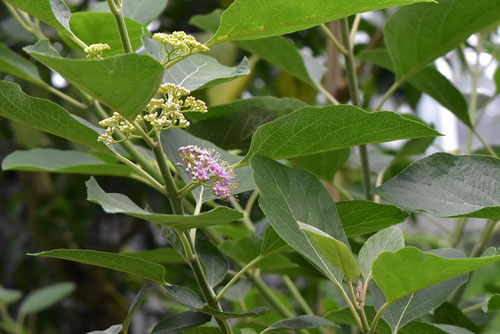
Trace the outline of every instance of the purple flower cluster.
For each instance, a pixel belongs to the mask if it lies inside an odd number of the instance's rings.
[[[178,163],[178,166],[185,167],[186,171],[191,174],[193,182],[198,182],[203,185],[209,186],[213,194],[219,198],[225,200],[229,200],[232,191],[238,186],[230,181],[236,176],[226,161],[221,161],[217,155],[213,151],[200,148],[196,146],[190,145],[188,146],[179,148],[179,152],[182,158],[182,163]],[[216,181],[209,185],[204,182],[211,180],[213,177]]]

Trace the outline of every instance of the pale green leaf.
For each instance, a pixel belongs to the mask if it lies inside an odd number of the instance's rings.
[[[346,276],[350,279],[359,277],[360,273],[360,269],[349,248],[346,244],[333,238],[324,232],[312,226],[299,222],[299,227],[308,233],[316,247],[327,260],[334,266],[342,270]]]
[[[161,135],[162,145],[165,152],[170,161],[175,165],[184,182],[188,183],[192,181],[192,176],[186,172],[185,168],[177,166],[177,163],[182,163],[182,160],[178,150],[181,147],[191,145],[195,145],[201,148],[211,149],[220,154],[220,159],[229,163],[230,165],[235,164],[241,160],[241,157],[228,153],[210,142],[196,137],[180,129],[173,129],[168,131],[164,131]],[[249,166],[244,166],[246,167],[236,169],[235,172],[236,176],[232,181],[238,184],[238,188],[233,193],[233,195],[250,190],[255,189],[255,185],[251,176],[252,171]],[[202,199],[203,202],[217,198],[210,191],[210,189],[204,188]],[[192,192],[192,193],[197,202],[200,196],[201,186]]]
[[[77,12],[72,14],[70,21],[70,27],[74,34],[81,40],[88,45],[99,43],[105,43],[109,45],[111,49],[103,52],[103,57],[106,57],[124,53],[115,17],[111,13],[97,12]],[[125,22],[130,40],[133,50],[138,49],[142,44],[141,38],[143,29],[147,29],[144,25],[129,18],[125,18]]]
[[[439,0],[439,4],[418,4],[414,6],[401,8],[389,18],[384,27],[385,41],[393,62],[398,81],[402,81],[414,74],[436,59],[457,47],[462,43],[472,34],[479,31],[498,20],[500,16],[500,0]]]
[[[47,100],[30,97],[21,91],[20,86],[14,83],[4,81],[0,81],[0,116],[2,116],[21,123],[55,135],[64,138],[83,144],[104,152],[109,152],[109,148],[105,145],[97,141],[99,134],[95,131],[82,123],[57,104]]]
[[[118,193],[105,193],[93,177],[86,182],[88,193],[88,200],[101,205],[104,211],[108,213],[123,213],[135,217],[173,228],[181,231],[193,228],[203,227],[215,225],[226,224],[242,218],[243,214],[239,211],[225,207],[219,207],[195,216],[182,216],[167,214],[160,214],[147,211],[139,207],[126,196]]]
[[[121,324],[116,324],[118,325],[113,325],[108,328],[104,330],[100,330],[88,332],[87,334],[119,334],[121,333],[123,328]]]
[[[372,270],[372,265],[375,259],[384,251],[397,251],[405,246],[403,234],[399,228],[395,227],[390,227],[376,233],[367,239],[360,250],[358,256],[358,260],[360,271],[366,283],[371,278]]]
[[[78,151],[64,151],[56,149],[50,149],[39,148],[26,151],[15,151],[7,156],[2,162],[2,170],[43,171],[57,173],[69,173],[99,175],[108,175],[129,177],[133,177],[134,174],[130,168],[122,164],[105,162],[96,156],[86,153]]]
[[[424,124],[390,111],[368,112],[350,105],[337,105],[322,107],[304,107],[262,126],[254,133],[250,150],[241,163],[247,163],[251,156],[257,154],[276,159],[289,158],[317,153],[364,144],[393,141],[393,140],[435,136],[441,135]]]
[[[481,218],[500,219],[500,160],[494,157],[478,155],[467,155],[459,156],[446,153],[437,153],[416,161],[398,175],[373,191],[386,200],[401,207],[419,211],[424,211],[439,217],[456,217],[456,216]]]
[[[101,267],[134,275],[140,277],[162,284],[164,284],[165,268],[161,265],[140,259],[136,257],[121,254],[97,251],[93,250],[71,249],[57,249],[28,255],[36,256],[54,258],[67,260],[80,263],[92,265]]]
[[[1,306],[6,305],[13,303],[14,303],[20,299],[22,295],[22,292],[18,290],[8,289],[3,288],[0,284],[0,304]]]
[[[6,46],[0,42],[0,72],[4,72],[16,77],[20,78],[44,87],[47,85],[41,78],[37,67],[32,63],[28,60],[17,53],[13,51]]]
[[[159,16],[167,6],[168,0],[123,0],[122,4],[123,8],[123,13],[125,17],[129,18],[141,23],[146,24],[150,22]],[[98,11],[109,12],[109,6],[107,1],[97,1],[99,2],[90,3],[88,9],[91,11]]]
[[[327,191],[315,177],[304,170],[292,169],[270,159],[260,156],[254,156],[251,161],[251,165],[254,171],[254,180],[260,192],[259,205],[277,234],[289,245],[312,263],[329,278],[340,283],[342,279],[342,273],[336,268],[331,265],[325,257],[321,255],[306,232],[300,228],[299,221],[317,228],[347,245],[347,239],[343,230],[333,202]]]
[[[207,113],[191,113],[187,116],[193,124],[186,130],[191,134],[209,141],[224,149],[249,149],[252,136],[259,126],[291,112],[306,105],[298,100],[290,98],[278,98],[270,96],[263,96],[239,100],[226,104],[210,107]]]
[[[337,211],[340,217],[345,232],[348,237],[372,233],[393,225],[403,222],[408,217],[408,213],[401,210],[396,206],[371,202],[372,201],[356,200],[352,200],[350,201],[342,201],[336,203]]]
[[[22,314],[32,314],[37,313],[57,303],[73,292],[77,286],[71,282],[61,282],[45,287],[36,290],[30,293],[23,301],[20,306],[19,312]]]
[[[326,2],[321,0],[302,1],[298,0],[281,0],[277,1],[255,0],[236,0],[222,15],[220,25],[216,33],[208,44],[219,43],[228,40],[243,40],[256,39],[271,36],[281,35],[310,28],[327,22],[350,16],[359,13],[415,3],[420,1],[412,0],[383,0],[375,2],[371,0],[359,0],[355,2],[348,0],[342,0]]]
[[[33,46],[25,47],[24,50],[43,64],[57,72],[74,85],[127,118],[133,120],[144,108],[151,98],[155,95],[160,84],[164,69],[162,65],[148,55],[126,54],[114,56],[100,60],[88,60],[63,58],[45,53],[49,40],[43,39]]]
[[[420,91],[429,95],[454,114],[466,125],[470,127],[472,126],[467,108],[467,103],[464,97],[460,92],[448,79],[432,66],[427,66],[413,75],[407,78],[408,83]],[[390,71],[394,71],[393,65],[389,55],[385,49],[378,49],[376,50],[366,50],[357,55],[360,60],[369,61],[377,65]]]
[[[268,327],[264,332],[277,331],[299,329],[314,328],[326,326],[331,327],[339,327],[334,323],[321,317],[310,315],[301,315],[296,317],[292,318],[285,319],[277,322]]]
[[[192,91],[212,86],[241,77],[250,73],[250,69],[248,61],[246,57],[235,67],[229,67],[221,64],[213,57],[201,54],[194,54],[167,69],[163,77],[163,82],[173,83]]]
[[[495,256],[478,258],[450,259],[445,258],[429,253],[425,253],[414,247],[405,247],[396,252],[383,252],[374,262],[372,268],[373,278],[384,294],[388,302],[393,302],[425,288],[459,276],[488,265],[500,260],[500,256]]]

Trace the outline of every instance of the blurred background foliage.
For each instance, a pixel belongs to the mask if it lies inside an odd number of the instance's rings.
[[[128,216],[105,214],[100,207],[87,201],[84,183],[88,177],[71,174],[56,174],[6,171],[0,173],[0,285],[6,288],[19,290],[25,295],[39,288],[63,281],[74,282],[77,287],[71,295],[42,313],[28,317],[27,326],[32,333],[81,333],[104,328],[122,321],[132,300],[143,284],[142,280],[112,271],[65,261],[35,258],[25,255],[49,249],[70,248],[92,249],[115,252],[134,252],[169,247],[158,229],[151,225],[138,223]],[[241,97],[262,96],[293,97],[309,104],[325,104],[326,100],[307,84],[229,43],[214,46],[210,53],[224,65],[236,65],[244,55],[250,59],[251,75],[197,92],[197,97],[206,101],[208,106],[231,102]],[[295,253],[285,254],[261,264],[263,272],[267,272],[266,281],[279,292],[287,304],[286,291],[281,281],[273,272],[285,272],[296,278],[307,299],[315,301],[313,307],[322,313],[341,307],[336,290],[326,281],[319,285],[309,283],[318,279],[318,273]],[[211,36],[188,23],[193,15],[210,13],[215,9],[228,7],[231,0],[170,0],[165,11],[147,27],[153,32],[183,30],[196,36],[202,42]],[[300,48],[330,65],[325,80],[329,90],[342,102],[347,102],[348,90],[340,69],[335,50],[329,45],[320,29],[314,28],[287,36]],[[0,160],[15,150],[39,147],[69,149],[75,144],[2,119],[0,123]],[[449,231],[454,226],[450,220],[411,217],[407,223],[406,242],[427,249],[449,246]],[[99,183],[109,191],[123,193],[134,198],[138,204],[164,210],[167,203],[156,193],[136,182],[127,182],[111,177],[99,177]],[[366,106],[371,106],[370,99],[381,95],[394,81],[393,73],[362,62],[357,65]],[[35,38],[23,30],[10,15],[4,4],[0,1],[0,42],[27,58],[21,48],[35,42]],[[166,310],[177,310],[175,304],[166,302],[159,291],[152,294],[133,320],[132,333],[139,333],[165,316]],[[480,270],[474,274],[466,292],[468,300],[486,293],[500,293],[500,276],[500,264]],[[362,19],[356,41],[356,51],[381,46],[383,42],[381,27],[390,11],[377,13],[371,20]],[[168,282],[186,285],[193,279],[189,270],[176,253],[167,249],[160,254],[147,252],[141,255],[167,264]],[[268,304],[244,281],[235,287],[224,302],[233,303],[236,309],[257,307]],[[77,109],[37,86],[0,72],[0,79],[19,82],[27,94],[56,101],[73,113],[96,123],[96,117]],[[411,113],[417,109],[422,93],[405,84],[390,101],[393,110],[404,109]],[[360,174],[352,166],[356,164],[354,153],[350,162],[343,166],[340,175],[342,183],[354,194],[361,193]],[[392,160],[397,152],[395,147],[373,147],[370,153],[374,175]],[[417,151],[392,163],[383,178],[387,180],[408,165],[413,155],[423,153],[434,143],[422,140],[414,145]],[[43,25],[42,29],[64,57],[82,57],[81,53],[69,48],[52,28]],[[42,66],[38,66],[42,78],[72,96],[79,96],[63,79]],[[226,244],[227,249],[238,252],[237,242],[249,233],[238,225],[218,229],[233,241]],[[65,0],[73,12],[86,10],[91,1]],[[281,320],[277,313],[270,312],[257,320],[264,322]],[[477,237],[465,235],[464,248],[469,250]],[[365,237],[351,239],[354,251],[360,247]],[[257,205],[252,213],[253,222],[263,219]],[[8,306],[11,313],[16,314],[22,302]],[[486,316],[479,311],[468,314],[476,320]],[[339,199],[335,189],[325,182],[333,197]],[[240,199],[242,206],[247,202],[249,194],[241,194]],[[263,232],[262,223],[257,225],[257,232]],[[494,333],[495,327],[490,326],[490,333]]]

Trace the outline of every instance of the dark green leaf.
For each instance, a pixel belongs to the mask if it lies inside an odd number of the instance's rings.
[[[412,0],[386,0],[374,2],[370,0],[365,0],[353,2],[348,0],[325,2],[321,0],[312,0],[308,1],[290,0],[271,1],[261,0],[236,0],[222,15],[219,28],[209,43],[214,44],[229,40],[245,40],[285,34],[310,28],[323,23],[349,16],[354,14],[414,3],[420,1]],[[249,13],[253,14],[249,20]]]
[[[250,149],[242,162],[248,162],[251,156],[258,154],[276,159],[289,158],[317,153],[364,144],[391,141],[395,140],[433,136],[439,135],[439,133],[420,122],[415,121],[396,113],[387,111],[367,112],[354,106],[344,105],[322,107],[304,107],[267,124],[261,126],[254,135]]]
[[[204,307],[204,303],[199,297],[196,293],[189,289],[181,286],[173,285],[163,286],[167,294],[176,302],[190,309],[199,310]]]
[[[347,161],[350,155],[350,149],[344,148],[310,155],[306,155],[290,159],[292,163],[311,172],[318,177],[331,183],[335,174]]]
[[[146,24],[150,22],[159,16],[163,11],[166,7],[168,2],[167,0],[123,0],[122,4],[123,8],[123,13],[125,17],[129,18],[141,23]],[[109,6],[107,1],[98,1],[100,2],[89,3],[89,10],[94,11],[98,11],[109,12]]]
[[[329,278],[340,283],[342,279],[342,273],[336,268],[330,265],[324,256],[321,256],[309,237],[299,226],[300,222],[313,226],[325,232],[336,239],[347,244],[347,239],[342,228],[340,220],[336,212],[334,204],[327,191],[317,179],[306,171],[289,168],[265,157],[256,156],[250,161],[254,172],[254,180],[260,192],[259,204],[274,229],[284,241],[314,264]]]
[[[467,108],[467,104],[464,97],[460,92],[449,80],[433,67],[427,66],[406,79],[410,84],[420,91],[427,94],[453,113],[466,125],[470,127],[472,126]],[[394,71],[393,65],[389,55],[385,49],[378,49],[376,50],[367,50],[360,53],[357,57],[362,60],[371,62],[390,71]]]
[[[491,156],[471,155],[458,156],[445,153],[437,153],[416,161],[398,175],[373,191],[386,200],[404,208],[421,211],[425,211],[433,215],[441,217],[453,217],[457,216],[483,218],[500,219],[500,160]]]
[[[241,312],[222,312],[207,306],[200,310],[200,311],[214,316],[219,318],[226,319],[238,318],[257,317],[268,311],[268,308],[264,307],[260,307]]]
[[[204,313],[193,311],[184,311],[186,312],[179,313],[162,320],[154,326],[151,334],[173,334],[180,333],[184,330],[190,328],[199,326],[210,321],[212,317]]]
[[[208,108],[208,113],[191,113],[187,116],[194,123],[188,128],[188,132],[196,136],[207,140],[215,144],[224,149],[249,149],[252,136],[259,126],[291,112],[305,105],[304,103],[298,100],[290,98],[278,98],[270,96],[264,96],[238,100],[233,102]]]
[[[497,87],[496,94],[500,94],[500,66],[499,66],[496,71],[494,75],[494,81]]]
[[[20,306],[19,313],[24,314],[32,314],[37,313],[41,311],[50,307],[66,297],[74,291],[76,287],[75,283],[69,282],[61,282],[45,287],[41,288],[30,293],[23,301]]]
[[[103,57],[115,55],[124,53],[121,42],[115,19],[111,13],[97,12],[78,12],[72,14],[70,21],[70,27],[74,34],[79,37],[82,41],[88,45],[99,43],[107,43],[112,49],[104,52]],[[125,18],[125,22],[132,47],[135,50],[142,46],[141,38],[143,29],[147,29],[144,25],[129,18]]]
[[[440,0],[438,4],[418,4],[414,6],[401,8],[389,18],[384,27],[384,34],[387,47],[393,61],[398,81],[402,81],[414,74],[436,59],[457,47],[472,34],[479,31],[498,20],[500,16],[500,0]]]
[[[179,255],[177,251],[173,248],[155,248],[157,249],[146,250],[138,252],[129,253],[129,252],[122,253],[122,254],[139,258],[148,261],[158,263],[170,264],[174,264],[185,263],[183,257]]]
[[[126,196],[118,193],[105,193],[93,177],[86,183],[88,191],[88,200],[102,206],[103,210],[109,213],[123,213],[138,218],[154,222],[158,224],[174,228],[181,231],[193,228],[210,226],[229,223],[235,220],[241,219],[244,215],[240,212],[226,207],[219,207],[195,216],[182,216],[167,214],[160,214],[149,212],[139,207]]]
[[[2,170],[9,170],[38,171],[44,171],[56,173],[70,173],[100,175],[111,175],[118,176],[133,177],[134,174],[130,168],[124,165],[116,163],[108,163],[93,155],[78,151],[65,151],[54,149],[48,149],[39,148],[26,151],[16,151],[8,155],[2,162]]]
[[[192,176],[186,172],[184,168],[177,166],[177,163],[182,163],[178,149],[181,147],[191,145],[195,145],[201,148],[211,149],[220,154],[221,160],[227,161],[230,165],[238,163],[241,159],[241,157],[226,152],[210,142],[196,137],[180,129],[172,129],[168,131],[164,131],[161,135],[162,145],[166,155],[169,159],[176,167],[184,182],[188,183],[192,181]],[[250,190],[255,189],[255,185],[251,176],[252,172],[250,166],[236,169],[235,172],[236,176],[234,182],[238,184],[238,188],[233,193],[233,195]],[[202,202],[216,198],[209,190],[204,188]],[[192,192],[192,193],[197,202],[200,196],[201,186]]]
[[[35,65],[17,53],[13,51],[6,46],[0,42],[0,72],[4,72],[16,77],[23,79],[41,86],[46,88],[47,84],[41,79],[38,69]]]
[[[75,262],[98,266],[135,275],[164,285],[165,268],[160,265],[134,257],[121,254],[111,253],[91,250],[71,249],[58,249],[28,255],[69,260]]]
[[[227,259],[222,254],[217,247],[213,245],[207,236],[202,233],[204,232],[198,231],[196,235],[196,248],[200,257],[205,269],[207,279],[210,286],[214,287],[221,283],[225,277],[229,269],[229,263]]]
[[[280,251],[288,247],[284,240],[280,238],[280,237],[276,232],[270,224],[266,229],[260,253],[260,255],[266,256]]]
[[[353,256],[348,246],[344,243],[333,238],[324,232],[312,226],[305,224],[299,222],[299,227],[308,233],[314,244],[323,256],[334,266],[342,270],[346,276],[350,279],[359,277],[360,271],[356,261]]]
[[[500,260],[500,256],[485,257],[479,258],[453,259],[448,259],[429,253],[425,253],[414,247],[405,247],[396,252],[384,252],[373,262],[372,271],[374,280],[383,292],[386,297],[388,302],[393,302],[420,290],[480,268]]]
[[[485,312],[489,312],[496,311],[500,310],[500,294],[497,293],[490,297],[482,306],[482,310]]]
[[[324,326],[335,327],[339,327],[334,323],[325,319],[317,316],[307,315],[301,315],[296,317],[282,320],[275,323],[268,327],[264,332],[274,331],[278,331],[294,329],[298,329],[315,328]]]
[[[375,203],[370,201],[358,200],[352,200],[350,201],[342,201],[336,203],[337,211],[340,217],[345,232],[348,237],[372,233],[393,225],[403,222],[408,217],[408,213],[401,210],[397,206]]]
[[[212,86],[241,77],[250,73],[249,63],[246,57],[235,67],[228,67],[221,64],[214,58],[203,54],[195,54],[183,60],[166,70],[162,81],[176,84],[192,91]]]
[[[91,147],[100,151],[109,152],[108,147],[97,141],[99,134],[95,131],[82,123],[57,104],[50,101],[31,97],[23,93],[18,85],[14,83],[4,81],[0,81],[0,115],[10,119],[41,130]]]
[[[456,326],[467,329],[473,333],[482,333],[481,329],[470,319],[456,306],[447,302],[446,302],[434,311],[432,318],[433,322],[441,324],[446,324]],[[452,333],[453,334],[457,333],[454,330]]]
[[[122,329],[124,333],[125,334],[129,333],[128,332],[129,326],[133,316],[138,307],[139,307],[145,302],[147,295],[148,291],[151,286],[150,284],[146,284],[137,294],[134,298],[131,305],[130,306],[127,315],[122,323]]]
[[[22,295],[22,292],[18,290],[8,289],[3,288],[0,284],[0,306],[7,305],[13,303],[14,303],[20,299]]]
[[[361,273],[366,283],[371,279],[372,273],[372,265],[376,258],[384,251],[397,251],[405,246],[403,234],[399,228],[394,227],[390,227],[376,233],[367,239],[360,250],[358,256],[358,261]]]
[[[136,114],[140,113],[156,92],[161,83],[164,67],[158,62],[148,55],[128,54],[114,56],[100,60],[87,60],[63,58],[47,54],[45,51],[49,43],[45,38],[33,46],[26,47],[23,49],[40,62],[62,75],[66,80],[129,119],[135,119]]]

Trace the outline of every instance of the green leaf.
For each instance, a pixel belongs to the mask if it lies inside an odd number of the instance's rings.
[[[264,0],[236,0],[222,15],[220,25],[216,33],[208,43],[213,44],[229,40],[241,40],[256,39],[270,36],[281,35],[310,28],[320,24],[346,17],[354,14],[414,3],[420,1],[412,0],[385,0],[374,2],[370,0],[365,0],[354,2],[346,0],[327,2],[320,0],[301,1],[297,0],[268,1]],[[250,21],[248,14],[253,13]]]
[[[71,12],[64,2],[63,0],[39,0],[35,1],[29,0],[6,0],[6,2],[11,4],[46,23],[50,25],[61,32],[72,34],[70,29],[69,22],[71,16]]]
[[[397,332],[401,328],[411,321],[427,314],[441,305],[455,289],[464,284],[469,276],[465,274],[440,283],[419,291],[403,298],[393,303],[386,309],[382,315],[383,319],[389,324],[393,332]],[[448,258],[465,258],[465,254],[455,249],[439,249],[428,252],[433,254]],[[377,309],[380,309],[386,300],[381,290],[375,285],[369,290],[374,299],[374,303]]]
[[[348,237],[352,237],[365,234],[376,232],[385,228],[402,222],[408,217],[408,213],[401,210],[398,207],[391,205],[375,203],[370,201],[358,200],[353,200],[349,201],[336,202],[337,211],[340,217],[345,232]]]
[[[62,259],[85,264],[93,265],[131,274],[162,284],[164,284],[165,268],[161,265],[140,259],[136,257],[113,253],[92,250],[70,249],[57,249],[28,255],[45,257]]]
[[[107,175],[131,177],[135,175],[130,168],[124,165],[116,163],[110,163],[102,160],[96,156],[78,151],[64,151],[56,149],[48,149],[39,148],[26,151],[15,151],[7,156],[2,162],[2,170],[43,171],[57,173],[69,173],[99,175]]]
[[[497,293],[492,296],[482,305],[481,309],[485,312],[491,312],[500,310],[500,294]]]
[[[376,233],[367,239],[360,250],[358,256],[358,261],[361,273],[365,281],[368,282],[372,275],[372,265],[376,258],[384,251],[397,251],[405,246],[403,234],[399,228],[395,227],[390,227]]]
[[[191,145],[195,145],[201,148],[211,149],[220,154],[221,160],[226,161],[231,165],[238,163],[241,159],[241,157],[228,153],[210,142],[196,137],[180,129],[173,129],[162,132],[161,139],[163,148],[168,158],[174,165],[186,184],[192,181],[192,177],[183,167],[179,167],[176,163],[182,163],[182,160],[178,150],[181,147]],[[233,193],[233,195],[250,190],[255,189],[255,185],[251,176],[251,167],[247,166],[235,170],[236,177],[234,178],[234,182],[238,184],[238,188]],[[216,198],[210,191],[209,189],[204,189],[202,199],[203,202]],[[201,186],[192,191],[194,198],[198,201],[200,196]]]
[[[259,126],[291,112],[306,105],[302,101],[291,98],[278,98],[270,96],[264,96],[262,97],[254,97],[247,99],[242,99],[229,103],[208,108],[208,113],[191,113],[187,116],[193,124],[189,127],[187,131],[196,136],[207,140],[215,144],[224,149],[249,149],[252,136]]]
[[[8,289],[3,288],[0,284],[0,305],[8,305],[14,303],[20,299],[22,295],[22,292],[18,290]]]
[[[22,92],[20,86],[14,83],[3,81],[0,80],[0,116],[2,116],[21,123],[55,135],[64,138],[83,144],[104,152],[109,152],[109,148],[105,145],[97,141],[99,134],[91,128],[85,125],[58,105],[50,101],[31,97]]]
[[[293,164],[307,170],[318,177],[331,183],[335,174],[347,161],[350,155],[350,149],[344,148],[315,154],[302,156],[290,159]]]
[[[220,334],[222,333],[218,327],[208,327],[200,326],[202,327],[193,328],[186,330],[182,333],[189,334]]]
[[[114,16],[110,13],[98,12],[77,12],[72,14],[70,21],[70,27],[74,34],[79,37],[82,41],[88,45],[99,43],[107,43],[111,48],[103,53],[103,57],[106,57],[124,53],[122,46],[120,37]],[[142,46],[141,38],[143,29],[146,29],[146,26],[129,18],[125,18],[125,22],[133,50],[135,50]]]
[[[460,156],[444,153],[437,153],[416,161],[398,175],[373,191],[386,200],[401,207],[426,212],[439,217],[468,217],[500,219],[500,160],[494,157],[477,155],[466,155]]]
[[[87,334],[120,334],[122,331],[122,325],[120,324],[116,324],[118,325],[113,325],[108,328],[104,330],[100,330],[88,332]]]
[[[250,69],[248,61],[246,57],[236,67],[230,67],[220,64],[215,58],[201,54],[194,54],[183,60],[166,70],[162,81],[179,85],[191,91],[216,85],[225,82],[230,81],[250,73]]]
[[[146,24],[152,21],[160,15],[167,6],[168,0],[123,0],[122,7],[123,13],[125,17],[129,18],[141,23]],[[88,9],[90,11],[109,12],[109,6],[107,1],[97,1],[99,2],[90,3]]]
[[[420,290],[480,268],[500,260],[500,256],[477,258],[455,259],[448,259],[429,253],[425,253],[414,247],[405,247],[396,252],[383,252],[374,262],[372,267],[373,277],[375,281],[386,297],[388,302],[393,302]]]
[[[4,72],[14,76],[44,87],[48,86],[47,85],[40,76],[38,69],[35,65],[17,53],[13,51],[6,46],[0,42],[0,72]]]
[[[359,267],[348,246],[344,243],[333,238],[324,232],[312,226],[305,224],[299,222],[299,227],[308,233],[316,247],[327,260],[334,266],[342,270],[346,276],[350,279],[359,277],[360,273]]]
[[[23,301],[20,306],[19,313],[22,314],[32,314],[37,313],[43,310],[48,308],[57,303],[66,297],[74,291],[76,287],[75,283],[69,282],[61,282],[45,287],[41,288],[30,293]]]
[[[433,312],[432,318],[432,322],[442,324],[457,326],[459,327],[455,327],[461,329],[465,328],[469,331],[457,332],[459,331],[450,331],[451,334],[473,333],[480,333],[482,332],[478,325],[477,325],[465,314],[456,306],[450,303],[445,302],[438,308]]]
[[[204,303],[195,292],[185,287],[180,286],[176,285],[168,285],[163,287],[167,294],[176,302],[190,309],[200,310],[204,307]]]
[[[203,263],[206,274],[207,280],[210,286],[214,287],[221,283],[225,277],[229,269],[229,262],[219,250],[216,246],[213,245],[207,236],[202,233],[204,232],[198,231],[196,235],[196,248],[200,257],[202,263]]]
[[[121,325],[122,325],[122,331],[126,334],[128,333],[129,326],[133,316],[136,310],[145,302],[149,288],[151,288],[151,284],[146,284],[137,294],[132,302],[132,303],[129,308],[127,315]]]
[[[387,47],[393,61],[398,82],[402,81],[414,74],[436,59],[457,47],[472,34],[479,31],[498,20],[500,16],[500,0],[440,0],[438,4],[419,4],[414,6],[401,8],[391,16],[384,26],[384,34]]]
[[[368,112],[350,105],[338,105],[322,107],[304,107],[278,119],[262,126],[254,133],[250,150],[241,163],[247,163],[252,156],[257,154],[276,159],[289,158],[317,153],[364,144],[393,141],[393,140],[435,136],[440,134],[424,124],[390,111]]]
[[[180,216],[176,215],[152,213],[142,209],[133,202],[127,196],[117,193],[105,193],[92,176],[86,183],[88,191],[88,200],[102,206],[103,210],[108,213],[123,213],[135,217],[173,228],[180,231],[195,228],[229,223],[242,218],[243,214],[236,210],[225,207],[219,207],[195,216]]]
[[[211,320],[211,316],[204,313],[193,311],[186,311],[174,315],[164,319],[157,323],[152,330],[151,334],[169,334],[180,333],[184,330],[190,328],[199,326],[210,321]]]
[[[272,254],[280,251],[288,247],[284,240],[278,235],[270,224],[266,229],[265,233],[260,252],[260,255],[264,256]]]
[[[144,108],[151,98],[155,95],[160,84],[164,70],[163,66],[151,57],[147,55],[131,54],[118,55],[99,60],[87,60],[63,58],[45,53],[49,43],[45,38],[33,46],[26,47],[23,49],[40,62],[57,72],[74,85],[129,119],[133,120]]]
[[[292,318],[285,319],[277,322],[266,328],[265,332],[272,331],[279,331],[286,330],[316,328],[325,326],[334,327],[339,327],[334,323],[325,319],[317,316],[307,315],[301,315],[296,317]]]
[[[204,308],[199,311],[224,319],[241,318],[253,317],[257,317],[268,311],[268,308],[264,307],[260,307],[240,312],[225,312],[217,310],[208,306],[205,306]]]
[[[138,252],[126,252],[122,253],[122,254],[139,258],[148,261],[157,263],[168,264],[181,264],[186,263],[182,256],[181,257],[174,248],[169,247],[167,248],[157,248],[149,250],[146,250]]]
[[[435,99],[439,103],[456,115],[466,126],[472,127],[467,108],[467,103],[464,97],[458,89],[444,76],[432,66],[427,66],[406,79],[412,86]],[[366,50],[362,52],[357,56],[360,60],[369,61],[377,65],[390,71],[395,71],[390,57],[388,53],[385,49],[378,49],[376,50]]]
[[[259,205],[277,234],[288,244],[317,267],[326,276],[340,285],[342,278],[342,273],[330,264],[326,258],[320,254],[307,234],[299,227],[299,221],[317,228],[347,245],[347,239],[343,230],[333,202],[327,191],[317,179],[306,171],[286,167],[270,159],[260,156],[254,156],[251,161],[251,165],[254,171],[254,180],[260,192]]]
[[[500,66],[499,66],[494,74],[494,78],[493,78],[497,88],[496,93],[496,94],[500,94]]]

